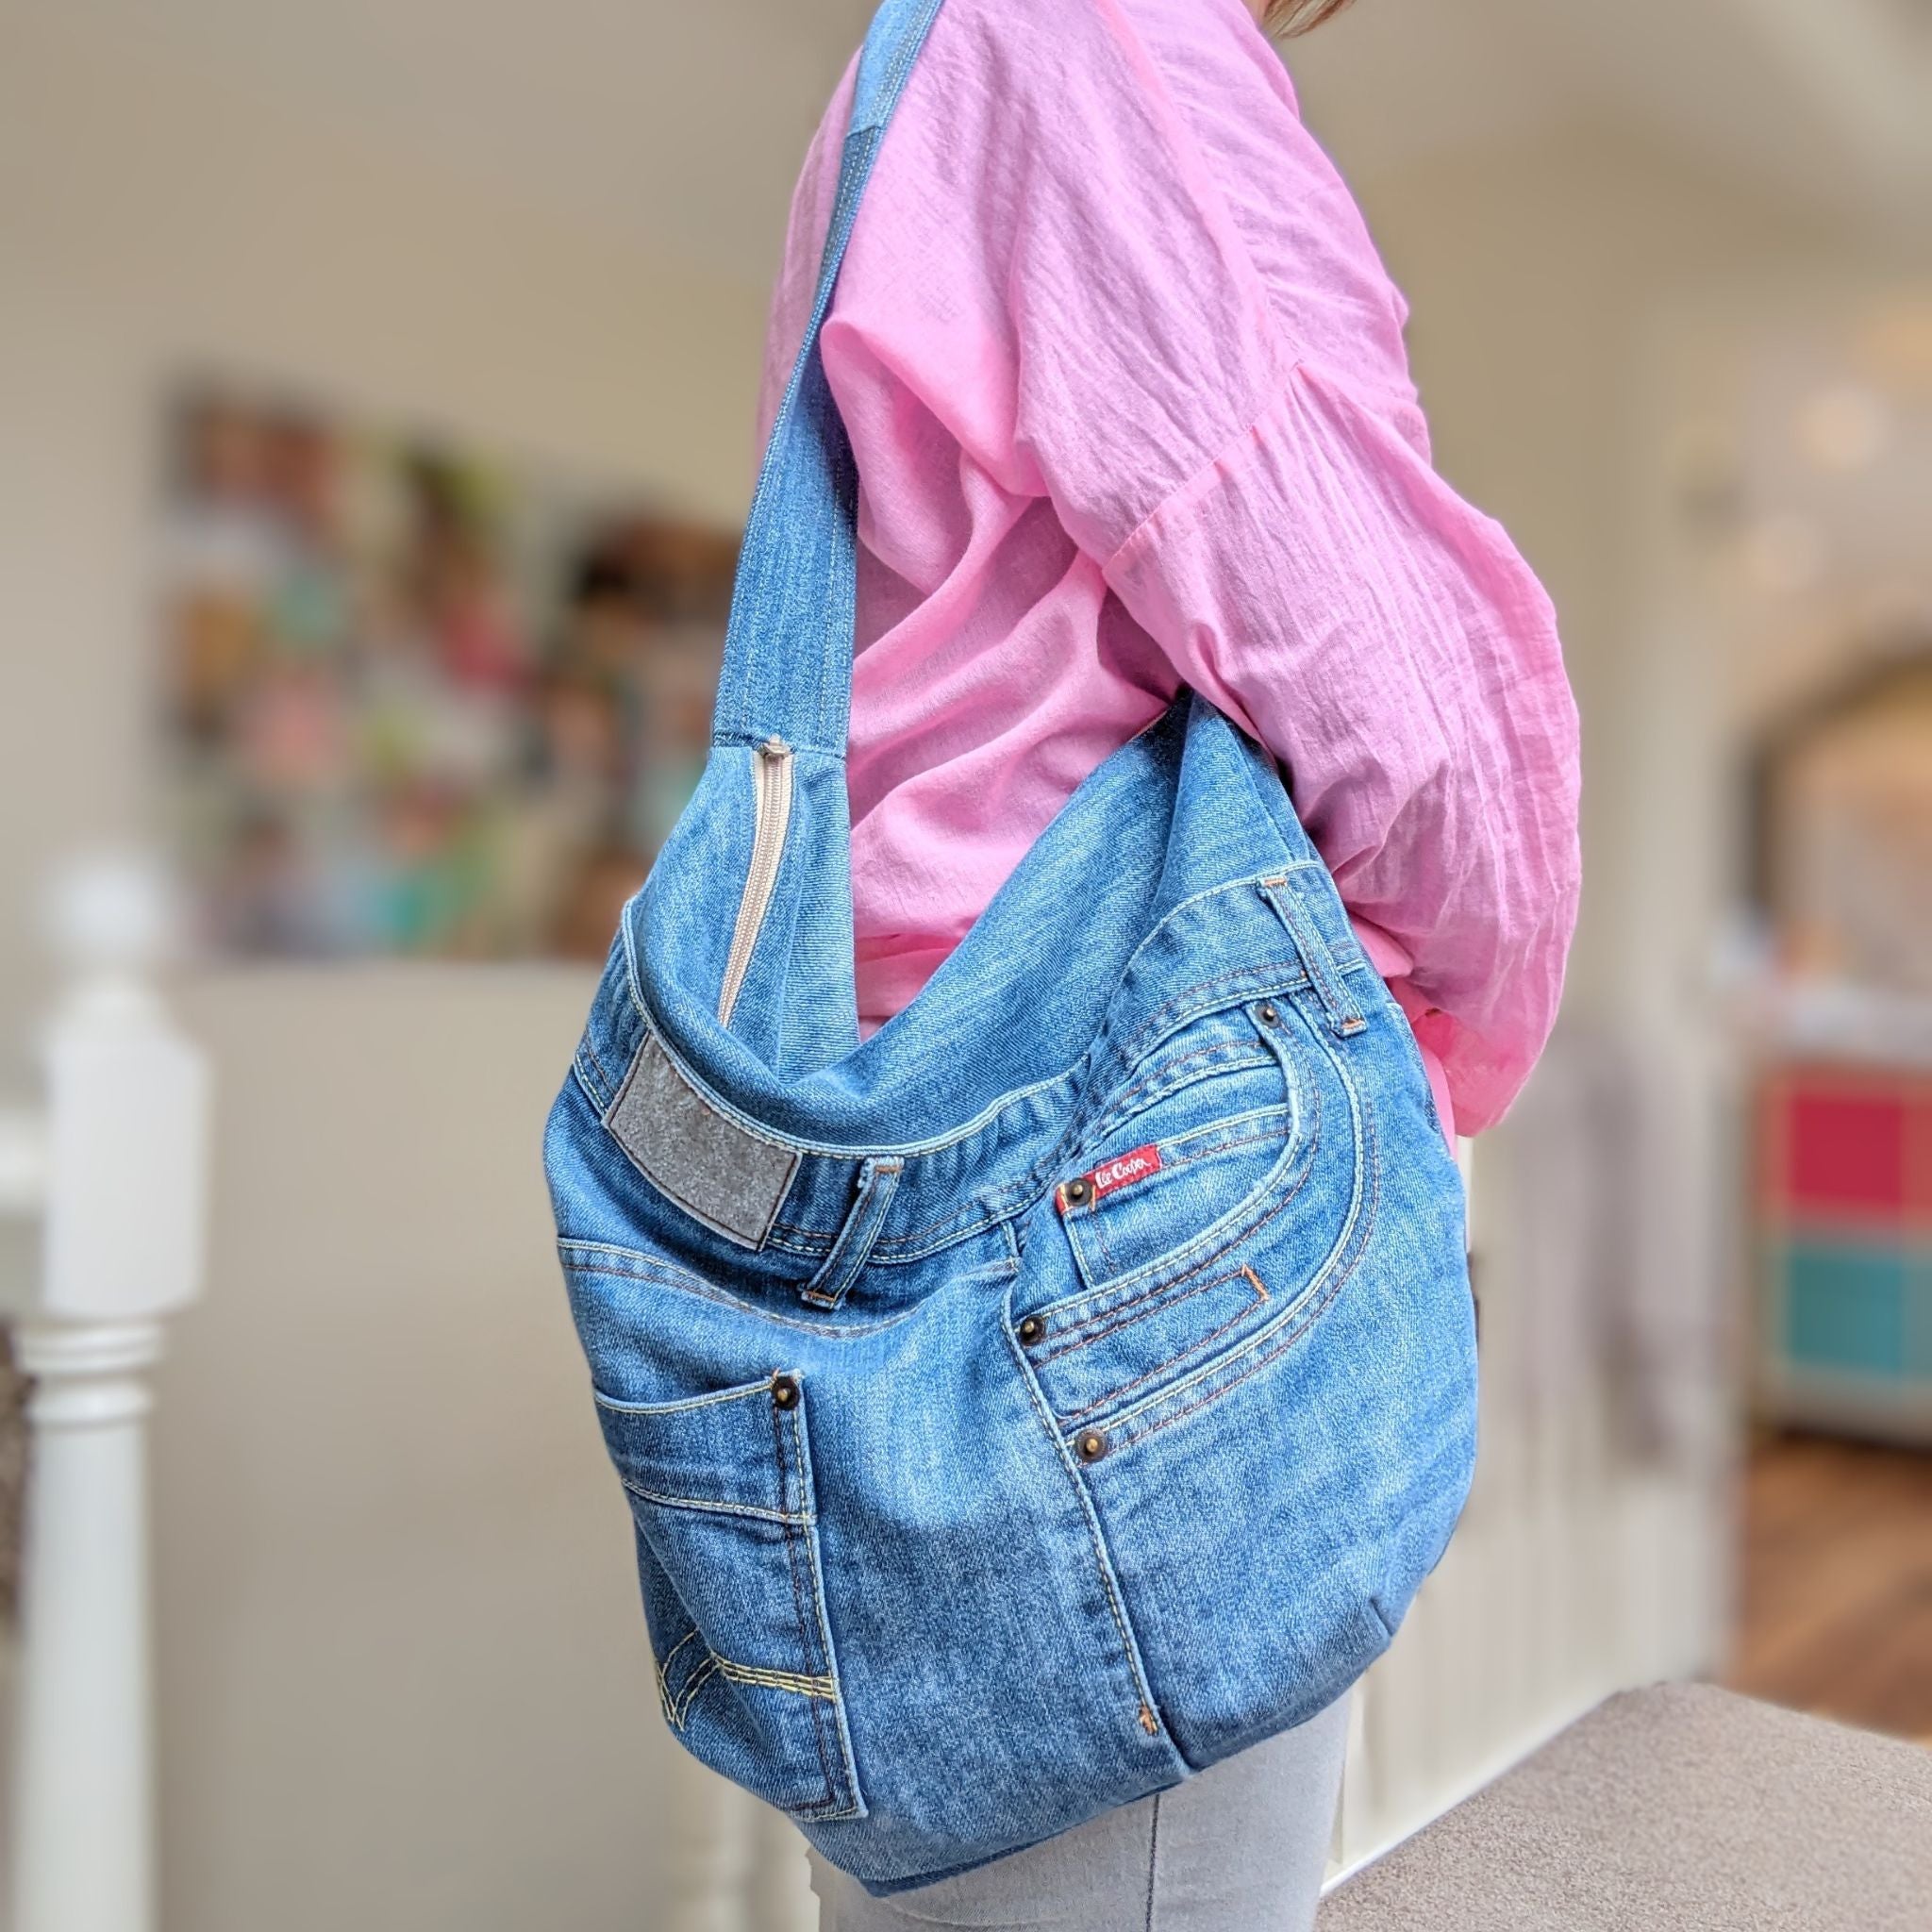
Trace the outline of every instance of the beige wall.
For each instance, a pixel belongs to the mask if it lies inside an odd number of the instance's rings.
[[[749,490],[763,291],[678,268],[609,232],[572,229],[403,153],[391,154],[86,37],[0,25],[0,1016],[16,1013],[30,974],[11,924],[50,848],[142,823],[146,539],[162,388],[171,375],[208,364],[305,385],[325,400],[386,411],[556,466],[566,478],[666,490],[687,508],[736,523]]]
[[[640,1926],[647,1922],[671,1745],[655,1713],[621,1497],[607,1474],[550,1244],[538,1137],[590,993],[583,972],[374,967],[357,972],[210,974],[182,989],[183,1010],[219,1067],[217,1191],[208,1298],[174,1324],[155,1429],[166,1924],[190,1932]],[[167,375],[192,363],[256,372],[556,464],[565,476],[649,488],[734,523],[747,493],[763,292],[704,277],[468,187],[419,158],[381,153],[81,38],[8,31],[0,48],[0,1072],[10,1073],[45,971],[22,916],[51,853],[144,824],[147,529],[158,399]]]

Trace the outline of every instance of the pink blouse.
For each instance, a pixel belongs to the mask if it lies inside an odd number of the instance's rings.
[[[1336,169],[1302,125],[1288,73],[1241,0],[946,0],[882,145],[823,334],[824,366],[859,469],[858,625],[848,770],[858,991],[865,1033],[909,1001],[1087,773],[1192,684],[1274,753],[1374,960],[1414,1022],[1445,1123],[1467,1134],[1496,1122],[1525,1078],[1553,1024],[1577,899],[1577,728],[1549,599],[1503,530],[1437,476],[1402,340],[1407,311]],[[806,158],[774,301],[758,425],[763,442],[806,323],[849,108],[849,68]]]

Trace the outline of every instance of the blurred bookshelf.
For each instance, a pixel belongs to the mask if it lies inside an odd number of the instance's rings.
[[[1841,987],[1791,1000],[1781,1026],[1758,1041],[1752,1182],[1755,1269],[1758,1302],[1757,1393],[1759,1412],[1769,1422],[1932,1444],[1932,1002]]]

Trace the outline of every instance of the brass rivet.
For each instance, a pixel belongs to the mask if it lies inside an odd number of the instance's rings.
[[[1091,1183],[1084,1175],[1066,1182],[1064,1189],[1065,1199],[1076,1205],[1087,1201],[1091,1191]]]
[[[1023,1344],[1029,1346],[1039,1341],[1045,1333],[1045,1323],[1038,1314],[1025,1316],[1017,1326],[1017,1337]]]
[[[1090,1463],[1097,1461],[1107,1453],[1108,1441],[1104,1434],[1096,1430],[1084,1431],[1076,1440],[1075,1448],[1080,1459]]]
[[[1272,1025],[1277,1024],[1279,1017],[1278,1010],[1272,1002],[1263,1002],[1258,1009],[1258,1016],[1264,1024]]]
[[[779,1374],[774,1377],[772,1387],[772,1401],[778,1409],[790,1409],[796,1406],[799,1399],[799,1385],[793,1377],[788,1374]]]

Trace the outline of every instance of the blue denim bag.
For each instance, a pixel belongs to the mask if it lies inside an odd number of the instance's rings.
[[[1316,1713],[1381,1653],[1456,1524],[1472,1473],[1476,1405],[1460,1189],[1408,1023],[1365,958],[1270,756],[1190,691],[1089,774],[913,1002],[862,1043],[856,1024],[845,756],[853,628],[856,472],[819,360],[818,333],[870,163],[940,0],[887,0],[867,38],[814,314],[763,463],[739,570],[708,760],[693,797],[624,917],[544,1143],[561,1257],[606,1443],[626,1494],[663,1714],[695,1757],[794,1817],[820,1852],[878,1896],[966,1869],[1165,1786]]]

